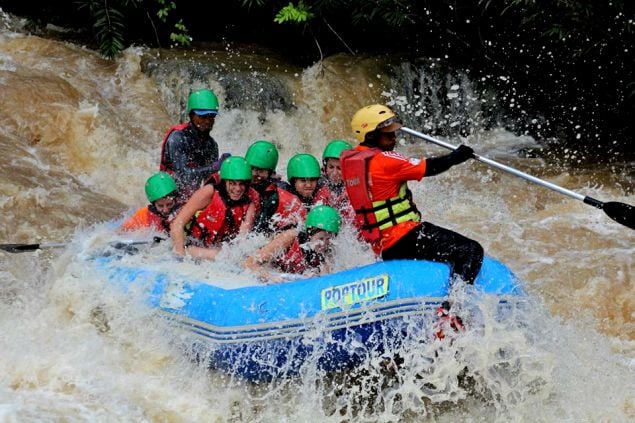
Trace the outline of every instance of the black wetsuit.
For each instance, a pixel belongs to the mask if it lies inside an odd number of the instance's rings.
[[[214,171],[214,164],[219,158],[218,145],[208,132],[201,133],[190,124],[183,129],[172,130],[165,143],[162,161],[166,166],[172,170],[180,192],[188,197],[206,181]]]

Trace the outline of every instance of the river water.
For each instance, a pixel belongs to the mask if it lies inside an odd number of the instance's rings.
[[[489,255],[507,264],[523,281],[528,296],[524,310],[504,326],[491,321],[482,332],[469,334],[441,352],[434,369],[427,366],[421,351],[402,351],[412,368],[403,370],[397,380],[366,372],[327,376],[308,369],[300,378],[253,386],[207,370],[190,359],[164,321],[131,296],[109,290],[80,258],[111,234],[121,218],[144,204],[143,182],[158,166],[160,143],[166,129],[181,118],[189,89],[209,87],[218,92],[222,107],[213,132],[221,150],[241,155],[255,139],[272,139],[281,149],[280,173],[284,174],[286,159],[299,151],[319,155],[330,138],[353,139],[348,124],[351,114],[366,103],[387,102],[411,115],[423,133],[442,118],[449,127],[460,121],[473,123],[479,112],[476,102],[465,101],[446,116],[427,116],[412,104],[414,93],[403,90],[403,76],[389,73],[381,59],[336,56],[308,68],[297,68],[269,53],[227,46],[185,52],[130,49],[113,63],[80,46],[26,35],[4,20],[0,40],[0,242],[69,242],[69,248],[16,254],[0,253],[0,422],[105,421],[223,422],[228,421],[633,421],[635,417],[635,297],[633,264],[635,233],[590,206],[474,162],[410,186],[426,219],[479,240]],[[450,137],[449,142],[471,144],[478,153],[596,199],[635,204],[633,163],[598,166],[581,152],[569,152],[571,165],[563,167],[548,159],[519,154],[539,147],[531,137],[515,135],[493,125],[483,125],[466,138]],[[345,267],[370,261],[368,252],[345,241],[338,248],[338,266]],[[404,137],[398,149],[412,155],[441,155],[441,149]],[[477,372],[476,389],[459,386],[446,375],[467,366]],[[213,279],[226,271],[221,264],[189,265]],[[465,92],[463,99],[479,97],[461,77],[450,83],[449,90]],[[163,244],[141,254],[170,257],[169,245]],[[436,389],[422,383],[419,375],[427,372]],[[487,321],[487,300],[475,305]]]

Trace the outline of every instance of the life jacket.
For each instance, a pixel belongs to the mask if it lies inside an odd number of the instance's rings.
[[[462,331],[464,328],[462,320],[459,316],[451,315],[448,309],[442,306],[436,309],[436,314],[438,318],[437,325],[438,330],[435,333],[435,339],[442,340],[446,337],[446,333],[451,329],[455,332]]]
[[[331,206],[338,210],[342,219],[342,221],[352,225],[355,219],[355,212],[351,204],[344,185],[344,181],[340,184],[334,185],[324,173],[318,182],[318,187],[326,186],[329,189],[331,197]]]
[[[411,199],[411,195],[405,182],[401,186],[397,196],[384,200],[372,201],[369,186],[368,164],[371,159],[383,151],[376,148],[361,150],[352,149],[343,151],[340,157],[342,168],[342,175],[351,205],[355,211],[355,223],[364,239],[371,243],[381,240],[381,231],[402,222],[411,221],[420,222],[420,215]]]
[[[295,195],[286,190],[281,188],[274,184],[277,197],[277,207],[271,218],[271,221],[276,229],[282,230],[297,226],[300,222],[304,221],[306,215],[306,211],[302,205],[300,199]]]
[[[304,221],[307,212],[300,199],[295,195],[283,188],[279,186],[271,180],[266,186],[256,189],[260,195],[260,212],[256,219],[254,227],[255,231],[264,233],[279,232],[297,226]]]
[[[333,198],[329,187],[325,185],[321,186],[316,186],[312,197],[303,197],[294,189],[293,184],[289,184],[289,192],[298,197],[301,201],[304,206],[306,212],[310,211],[313,207],[319,205],[323,205],[334,206],[333,202]]]
[[[329,187],[327,186],[323,186],[315,189],[317,190],[314,193],[312,205],[322,205],[335,206],[333,196]]]
[[[169,233],[171,220],[172,220],[176,214],[172,213],[166,218],[162,217],[154,208],[151,204],[136,211],[134,215],[130,218],[122,225],[122,229],[126,231],[131,231],[148,228],[158,231],[163,231]]]
[[[337,190],[333,189],[333,187],[329,185],[329,188],[333,197],[333,207],[337,209],[343,221],[353,225],[356,213],[352,206],[346,190],[343,185]]]
[[[205,247],[208,247],[231,239],[237,235],[251,203],[257,203],[258,199],[258,195],[253,189],[249,189],[247,193],[240,200],[234,201],[232,206],[228,207],[227,205],[229,201],[224,199],[218,190],[215,191],[210,202],[207,207],[195,214],[190,229],[191,235]]]
[[[164,171],[172,175],[174,174],[174,170],[171,162],[167,160],[165,148],[167,140],[171,134],[175,131],[184,130],[189,125],[189,121],[181,124],[175,125],[169,128],[164,137],[161,147],[161,159],[159,171]]]
[[[320,254],[310,254],[303,249],[298,238],[297,237],[293,243],[283,256],[274,261],[273,265],[284,272],[297,274],[301,274],[312,268],[318,268],[323,261],[323,256]]]

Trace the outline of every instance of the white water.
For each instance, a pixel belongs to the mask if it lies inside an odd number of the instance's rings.
[[[431,366],[432,346],[414,345],[399,352],[407,361],[396,379],[381,375],[377,358],[366,364],[366,372],[324,376],[309,362],[300,378],[255,386],[227,378],[194,363],[181,348],[181,335],[139,302],[140,292],[125,296],[108,285],[80,260],[111,237],[114,223],[105,223],[144,204],[142,183],[157,166],[160,140],[179,107],[163,101],[172,88],[140,72],[140,50],[131,50],[115,64],[103,61],[85,49],[6,31],[0,34],[0,196],[2,242],[72,241],[68,249],[16,254],[0,253],[0,422],[105,421],[263,421],[381,421],[632,421],[635,417],[635,325],[633,289],[634,232],[615,223],[601,211],[472,162],[412,186],[417,204],[430,221],[459,231],[482,242],[488,254],[503,261],[523,279],[529,296],[525,308],[503,323],[496,323],[491,300],[457,292],[461,309],[485,325],[483,330],[476,327],[444,348]],[[350,138],[347,120],[360,105],[389,99],[372,61],[337,57],[325,62],[325,77],[319,78],[317,69],[273,68],[262,80],[281,78],[293,93],[296,109],[259,112],[249,107],[224,110],[213,132],[223,151],[241,154],[253,139],[272,138],[282,147],[281,173],[286,159],[296,152],[309,151],[317,155],[330,138]],[[534,141],[501,130],[483,131],[467,140],[479,153],[594,198],[635,204],[632,176],[602,168],[552,169],[539,159],[517,159],[515,150]],[[204,265],[185,263],[182,270],[204,278],[229,278],[238,271],[233,263],[255,245],[247,243],[225,254],[226,264]],[[365,250],[351,249],[352,241],[344,236],[338,248],[338,268],[368,260]],[[128,259],[170,267],[169,244],[163,243]],[[455,376],[466,366],[477,375],[473,393],[457,385]],[[220,52],[230,68],[232,56],[265,68],[262,56]],[[400,149],[413,154],[437,154],[441,151],[421,144],[404,142]],[[225,101],[220,75],[209,75],[209,83]]]

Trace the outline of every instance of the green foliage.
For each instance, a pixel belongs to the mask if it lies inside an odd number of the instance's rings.
[[[176,32],[170,32],[170,38],[175,44],[180,45],[190,45],[192,38],[188,34],[186,26],[183,23],[181,18],[174,26]]]
[[[169,36],[170,40],[177,45],[184,45],[182,46],[190,45],[192,39],[182,19],[179,19],[174,25],[174,29]],[[157,17],[163,22],[167,24],[168,16],[176,10],[176,4],[174,1],[160,0],[156,0],[160,7],[156,13]]]
[[[291,2],[286,6],[279,11],[274,19],[274,22],[281,24],[289,22],[290,23],[305,23],[309,20],[314,16],[310,11],[308,7],[300,0],[296,6]]]
[[[87,12],[91,27],[91,31],[97,40],[101,54],[107,58],[115,58],[126,46],[126,29],[130,26],[137,25],[135,11],[141,11],[147,18],[154,31],[158,44],[159,40],[156,26],[152,16],[156,17],[164,26],[168,25],[169,17],[176,12],[176,2],[169,0],[77,0],[78,8]],[[174,25],[169,37],[174,44],[181,45],[189,45],[191,41],[187,28],[180,18]]]
[[[160,20],[164,22],[166,22],[168,16],[170,12],[176,9],[176,5],[173,1],[167,2],[164,0],[157,0],[157,2],[161,7],[156,13]]]
[[[79,2],[79,9],[87,9],[92,19],[92,29],[99,44],[100,50],[103,55],[108,58],[112,58],[124,49],[124,38],[123,33],[125,26],[125,18],[122,12],[115,8],[117,6],[116,2],[114,8],[110,3],[93,0],[85,0]]]

